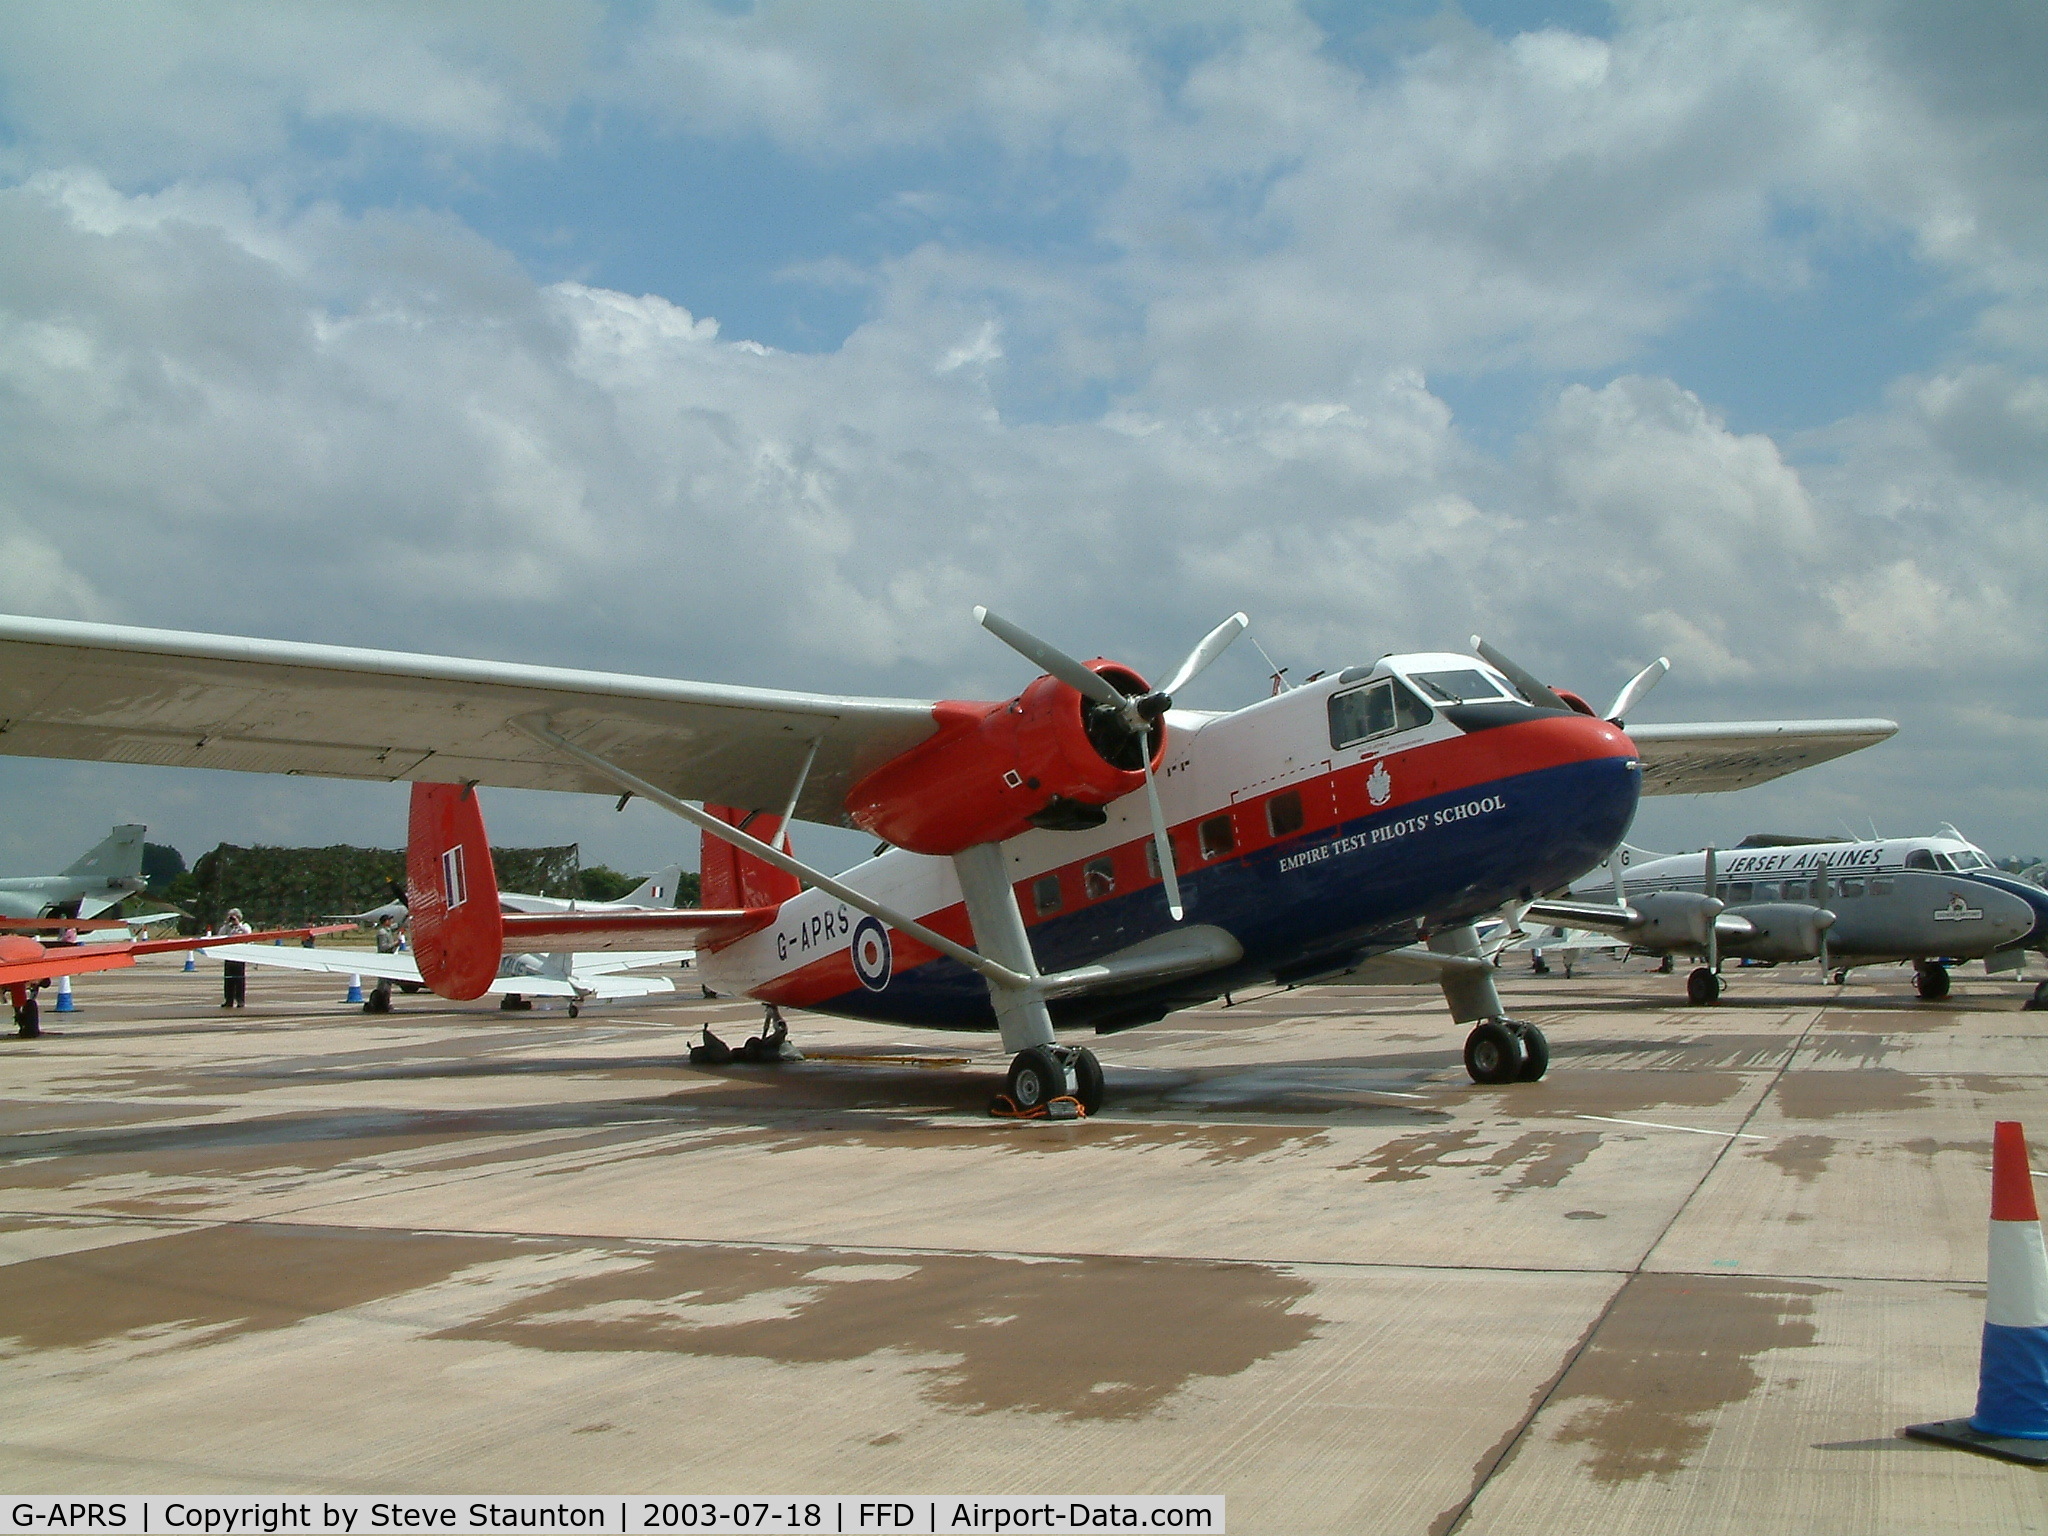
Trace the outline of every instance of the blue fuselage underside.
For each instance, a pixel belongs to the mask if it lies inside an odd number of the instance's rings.
[[[1641,777],[1633,759],[1609,757],[1544,769],[1408,803],[1181,873],[1186,922],[1220,925],[1243,946],[1241,962],[1145,990],[1053,1003],[1057,1024],[1121,1027],[1270,978],[1333,971],[1362,957],[1414,941],[1416,928],[1470,920],[1515,899],[1560,888],[1601,861],[1623,837],[1636,809]],[[986,1030],[996,1026],[984,981],[954,960],[939,958],[894,975],[879,993],[857,988],[811,1006],[825,1012],[931,1028]],[[1160,886],[1154,885],[1046,918],[1029,931],[1040,970],[1049,973],[1085,964],[1174,927]],[[1498,796],[1499,810],[1436,823],[1436,815]],[[1419,822],[1422,828],[1389,838],[1387,830]]]

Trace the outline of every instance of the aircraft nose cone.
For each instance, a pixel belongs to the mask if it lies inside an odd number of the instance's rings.
[[[2022,899],[2001,891],[1990,891],[1986,895],[1996,898],[1996,902],[1985,900],[1986,917],[2003,946],[2018,941],[2031,933],[2035,925],[2035,913],[2031,906]]]

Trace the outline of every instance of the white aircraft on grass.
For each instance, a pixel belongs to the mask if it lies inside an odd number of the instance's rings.
[[[1603,715],[1494,651],[1389,655],[1224,713],[1176,709],[1173,697],[1247,627],[1242,613],[1216,626],[1158,690],[1121,663],[1079,660],[981,609],[977,619],[1042,673],[1010,700],[938,702],[825,695],[20,617],[0,619],[0,752],[414,782],[407,887],[420,976],[444,997],[482,996],[511,952],[639,947],[658,932],[698,947],[703,980],[719,993],[897,1023],[998,1032],[1013,1057],[1005,1091],[1013,1111],[1100,1104],[1103,1072],[1092,1051],[1060,1043],[1055,1028],[1127,1029],[1249,985],[1340,976],[1388,955],[1433,973],[1466,1037],[1466,1068],[1485,1084],[1537,1079],[1549,1063],[1542,1031],[1506,1016],[1474,924],[1594,868],[1622,838],[1642,794],[1738,789],[1882,741],[1898,728],[1888,719],[1622,727],[1667,663],[1644,668]],[[683,817],[703,833],[703,911],[504,915],[495,897],[476,785],[638,795]],[[794,858],[784,833],[791,818],[859,826],[888,848],[839,877]]]

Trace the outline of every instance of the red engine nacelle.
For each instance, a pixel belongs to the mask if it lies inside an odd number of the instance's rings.
[[[1015,837],[1032,827],[1073,828],[1101,823],[1100,807],[1143,786],[1140,748],[1110,710],[1085,700],[1075,688],[1044,675],[1008,703],[943,702],[936,706],[939,734],[869,773],[851,789],[845,802],[852,823],[898,847],[925,854],[949,855],[972,845]],[[1128,695],[1148,693],[1145,680],[1125,667],[1099,659],[1087,665]],[[1152,763],[1156,772],[1166,747],[1163,723],[1154,723]]]

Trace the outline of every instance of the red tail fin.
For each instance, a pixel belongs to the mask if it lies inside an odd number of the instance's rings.
[[[701,864],[701,904],[705,909],[775,908],[801,891],[798,879],[707,833],[702,837]],[[779,850],[787,847],[779,817],[767,813],[753,814],[729,806],[707,805],[705,810]]]
[[[502,959],[503,925],[489,844],[473,785],[415,783],[412,788],[407,853],[407,881],[413,951],[423,980],[436,994],[456,1001],[481,997],[496,976]]]

